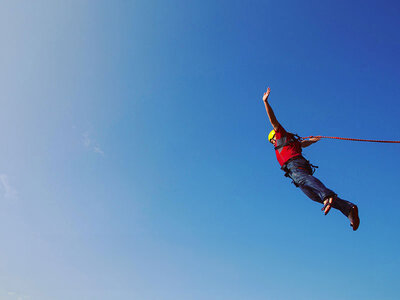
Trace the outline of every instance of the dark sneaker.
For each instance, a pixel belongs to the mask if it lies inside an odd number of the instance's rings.
[[[353,231],[356,231],[358,229],[360,222],[360,220],[358,214],[358,208],[355,204],[351,209],[348,217],[350,221],[350,225],[353,229]]]

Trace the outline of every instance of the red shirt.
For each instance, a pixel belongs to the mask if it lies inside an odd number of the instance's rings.
[[[293,138],[294,141],[285,146],[275,150],[276,156],[279,163],[282,166],[290,159],[296,156],[300,156],[302,152],[301,143]],[[280,124],[275,133],[276,144],[275,142],[274,146],[276,147],[280,147],[279,146],[284,144],[291,140],[291,135],[288,133],[286,131]]]

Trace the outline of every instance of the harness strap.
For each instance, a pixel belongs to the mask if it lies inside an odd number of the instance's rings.
[[[299,142],[301,141],[301,137],[296,134],[290,133],[288,133],[288,138],[284,143],[279,145],[273,148],[276,150],[278,150],[295,142]]]
[[[313,175],[318,167],[318,166],[312,164],[306,159],[301,155],[292,158],[287,161],[281,168],[285,173],[284,176],[289,178],[292,179],[292,183],[297,187],[299,187],[299,186],[293,179],[290,175],[291,173],[292,172],[288,169],[287,164],[294,160],[303,158],[302,159],[306,160],[308,166],[311,173],[311,175]],[[298,166],[297,169],[308,170],[306,169]]]

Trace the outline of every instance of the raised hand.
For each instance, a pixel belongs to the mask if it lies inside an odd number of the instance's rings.
[[[270,87],[268,87],[267,90],[268,91],[264,93],[263,97],[263,101],[266,102],[269,96],[270,92]]]

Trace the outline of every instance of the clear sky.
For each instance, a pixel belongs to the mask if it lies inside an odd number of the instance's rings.
[[[304,155],[319,167],[316,176],[343,198],[357,203],[362,223],[357,233],[352,231],[346,218],[334,209],[326,216],[320,211],[321,205],[308,199],[284,177],[266,137],[271,128],[261,98],[267,86],[271,87],[270,101],[278,119],[286,129],[301,135],[327,135],[362,138],[399,140],[400,50],[400,4],[396,1],[285,1],[138,0],[134,1],[10,1],[1,1],[0,24],[1,45],[0,50],[0,127],[0,300],[134,299],[141,300],[187,300],[398,299],[400,236],[398,177],[400,145],[361,143],[324,140],[306,149]]]

